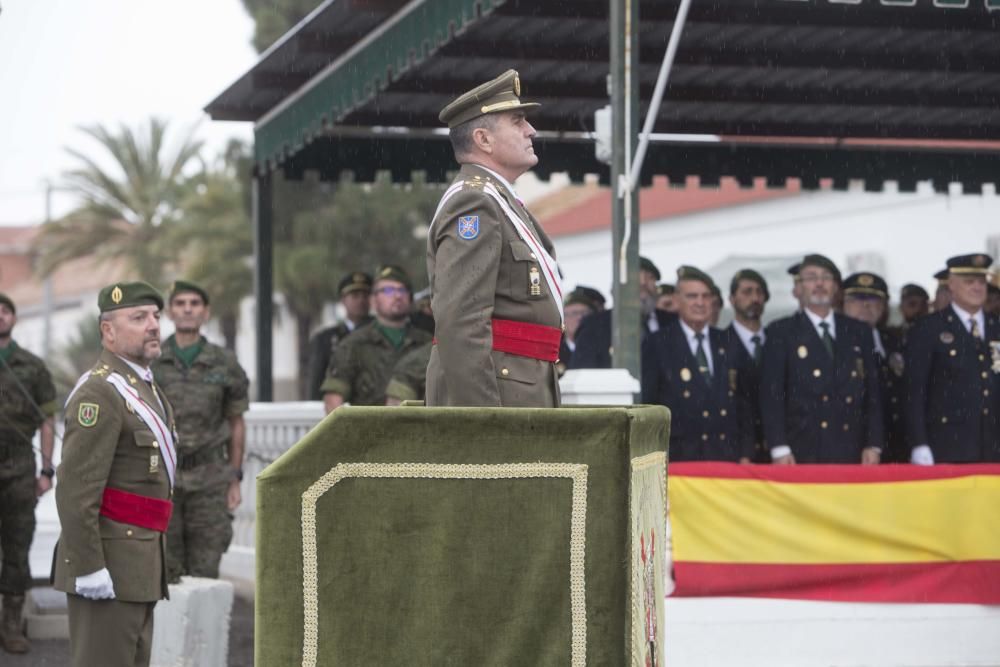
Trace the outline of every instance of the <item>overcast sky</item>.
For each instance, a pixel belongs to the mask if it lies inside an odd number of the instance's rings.
[[[113,128],[122,123],[134,126],[154,115],[169,120],[174,140],[198,123],[197,136],[209,142],[206,157],[213,157],[230,136],[252,137],[252,124],[211,122],[201,109],[257,61],[250,42],[254,25],[237,0],[0,0],[0,224],[32,224],[44,219],[44,180],[58,181],[62,172],[74,164],[63,148],[69,146],[94,153],[94,143],[76,129],[79,125],[104,124]],[[56,197],[56,213],[67,211],[73,203],[67,196]]]

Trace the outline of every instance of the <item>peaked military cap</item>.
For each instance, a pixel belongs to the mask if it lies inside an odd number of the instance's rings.
[[[912,283],[908,283],[901,288],[900,298],[905,299],[916,296],[928,300],[930,299],[928,292],[922,287]]]
[[[606,298],[600,291],[592,287],[586,286],[578,285],[576,289],[582,292],[592,301],[596,308],[603,309],[606,303]]]
[[[695,267],[683,265],[677,269],[677,278],[678,282],[686,280],[693,280],[700,281],[706,284],[714,295],[721,297],[721,293],[718,289],[713,279],[706,273]]]
[[[802,269],[808,266],[813,266],[825,269],[831,273],[838,284],[842,283],[842,277],[840,272],[836,265],[830,259],[823,255],[814,253],[805,256],[799,266],[799,270],[792,274],[798,276]]]
[[[868,272],[857,272],[847,277],[843,285],[843,290],[845,295],[861,296],[875,296],[888,299],[888,287],[886,281],[881,277],[876,274]]]
[[[992,257],[983,253],[970,254],[952,257],[946,261],[949,274],[970,275],[985,275],[988,273],[993,261]]]
[[[392,280],[402,283],[412,294],[412,284],[408,275],[401,267],[394,265],[383,265],[377,270],[375,278],[375,282],[382,280]]]
[[[338,295],[343,296],[352,292],[361,291],[371,292],[373,281],[371,275],[358,271],[349,273],[342,277],[338,285]]]
[[[168,302],[173,300],[176,295],[186,292],[193,292],[201,297],[205,305],[209,305],[209,297],[207,292],[201,287],[195,283],[184,280],[175,280],[171,286],[169,293]]]
[[[658,296],[673,295],[676,291],[675,285],[668,283],[662,283],[657,286],[657,292]]]
[[[109,285],[100,290],[98,297],[98,304],[101,313],[124,308],[147,305],[155,305],[162,310],[164,303],[162,296],[151,284],[141,281],[133,282],[120,282]]]
[[[6,305],[12,312],[16,314],[16,307],[14,303],[10,297],[4,293],[0,293],[0,304]]]
[[[486,114],[521,109],[539,107],[538,103],[520,101],[521,90],[519,76],[516,70],[511,69],[492,80],[464,93],[446,106],[439,114],[439,120],[451,128]]]
[[[761,274],[755,270],[748,268],[740,270],[732,277],[730,288],[730,294],[735,294],[738,288],[740,281],[747,280],[755,282],[760,286],[764,294],[765,302],[771,299],[767,282]]]
[[[639,266],[640,270],[644,270],[650,272],[658,282],[661,278],[661,273],[654,263],[646,257],[640,256],[639,259]]]
[[[597,311],[597,305],[589,294],[582,288],[578,286],[567,295],[564,301],[564,305],[567,306],[574,304],[581,304],[586,306],[593,310]]]

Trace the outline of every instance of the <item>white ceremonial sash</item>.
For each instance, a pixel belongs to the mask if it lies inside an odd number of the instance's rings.
[[[144,401],[136,390],[119,374],[113,372],[108,375],[107,381],[114,386],[119,393],[154,434],[157,440],[168,475],[172,488],[175,482],[176,458],[176,450],[172,432],[155,411]]]
[[[531,248],[539,262],[544,268],[543,274],[549,289],[550,295],[555,303],[560,316],[561,323],[564,319],[561,281],[556,261],[528,228],[526,224],[511,208],[504,198],[492,183],[487,182],[483,186],[483,191],[495,199],[521,239]],[[464,183],[460,182],[453,185],[443,195],[431,223],[431,227],[449,198],[461,190]]]

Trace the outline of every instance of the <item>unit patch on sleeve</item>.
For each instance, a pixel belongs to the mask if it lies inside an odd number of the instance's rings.
[[[93,427],[98,421],[99,408],[98,404],[83,402],[85,403],[80,403],[78,411],[78,421],[81,426],[86,427]]]
[[[458,219],[458,234],[460,238],[467,240],[474,240],[479,234],[479,216],[460,216]]]

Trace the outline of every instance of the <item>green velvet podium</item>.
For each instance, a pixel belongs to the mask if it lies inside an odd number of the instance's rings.
[[[256,667],[395,665],[431,666],[642,665],[663,663],[663,547],[669,412],[661,406],[542,409],[346,407],[336,410],[257,478]]]

